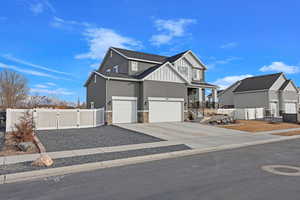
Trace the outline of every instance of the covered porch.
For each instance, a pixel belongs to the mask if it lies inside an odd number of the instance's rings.
[[[188,100],[187,104],[188,110],[189,111],[197,115],[197,116],[202,115],[202,117],[204,113],[204,109],[208,108],[209,109],[214,109],[218,108],[218,86],[212,84],[206,83],[195,83],[188,85],[187,90]]]

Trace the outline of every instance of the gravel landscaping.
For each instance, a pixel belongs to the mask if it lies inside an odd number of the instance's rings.
[[[4,143],[4,131],[3,133],[0,129],[0,152],[3,147]]]
[[[50,167],[53,168],[67,166],[80,164],[96,162],[126,158],[140,156],[170,152],[177,151],[186,150],[190,149],[188,146],[184,145],[173,145],[171,146],[151,148],[147,148],[138,150],[134,150],[119,152],[106,153],[81,156],[66,158],[54,159],[54,164]],[[42,167],[37,167],[31,166],[31,162],[24,162],[22,163],[13,164],[2,166],[4,165],[0,166],[0,175],[3,174],[8,174],[35,170],[46,169],[48,168]]]
[[[58,130],[53,130],[37,131],[38,137],[42,143],[45,147],[47,152],[60,151],[80,149],[88,148],[105,147],[134,144],[156,142],[163,141],[162,139],[156,138],[152,136],[146,135],[142,133],[132,131],[115,126],[102,126],[95,128],[74,129]]]

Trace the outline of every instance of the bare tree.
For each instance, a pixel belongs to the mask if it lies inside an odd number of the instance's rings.
[[[15,108],[21,105],[27,97],[28,91],[29,90],[27,86],[27,79],[23,76],[13,71],[5,70],[4,70],[0,72],[0,102],[3,108]]]

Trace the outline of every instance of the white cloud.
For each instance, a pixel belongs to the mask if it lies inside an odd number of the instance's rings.
[[[73,20],[67,20],[60,18],[56,16],[55,15],[51,23],[50,24],[52,27],[57,28],[65,28],[69,29],[73,27],[71,26],[76,26],[91,27],[92,25],[92,24],[85,22],[81,22]]]
[[[29,4],[29,9],[34,15],[38,15],[42,13],[47,10],[52,11],[50,12],[55,13],[55,10],[51,3],[47,0],[40,0],[38,1],[33,1],[30,3]]]
[[[141,42],[131,38],[123,36],[117,33],[113,30],[112,29],[100,28],[89,28],[84,32],[84,36],[85,36],[88,43],[89,49],[90,50],[86,53],[79,54],[74,57],[77,59],[91,59],[98,60],[104,57],[104,55],[108,48],[112,46],[117,47],[129,49],[138,48],[142,47],[141,46]]]
[[[212,60],[214,61],[211,61],[208,65],[207,63],[207,67],[211,69],[217,66],[218,65],[222,65],[231,63],[233,61],[240,60],[243,58],[237,57],[232,56],[224,59],[221,59],[219,60],[214,57],[212,57]]]
[[[31,88],[30,91],[32,93],[40,93],[44,94],[59,95],[74,95],[74,92],[68,91],[67,89],[63,88],[54,89],[38,88]]]
[[[71,73],[67,73],[62,71],[55,70],[48,67],[43,66],[35,64],[29,62],[15,57],[9,54],[5,54],[0,56],[8,60],[12,61],[16,63],[21,64],[35,68],[43,70],[50,72],[57,73],[57,74],[72,75]]]
[[[270,65],[266,65],[260,68],[259,70],[262,72],[266,72],[270,71],[277,72],[283,72],[287,74],[292,74],[299,73],[300,71],[300,70],[299,66],[294,66],[288,65],[282,62],[272,62],[272,64]]]
[[[56,84],[52,82],[47,82],[46,84],[50,86],[56,86]]]
[[[246,74],[246,75],[229,76],[224,77],[216,80],[214,83],[214,84],[218,85],[221,89],[225,89],[234,83],[240,80],[250,77],[254,76],[250,74]]]
[[[99,67],[99,63],[94,63],[89,66],[94,69],[98,69]]]
[[[233,48],[238,46],[238,43],[234,42],[229,42],[231,43],[227,43],[220,46],[220,48],[225,49]]]
[[[187,34],[185,29],[187,25],[196,23],[196,20],[192,19],[185,19],[181,18],[183,19],[173,20],[163,20],[161,19],[155,20],[155,27],[156,27],[158,31],[163,32],[152,36],[150,40],[151,44],[159,46],[160,45],[169,43],[174,37],[181,37]]]
[[[49,86],[42,84],[36,84],[35,87],[38,88],[49,88]]]
[[[46,77],[54,79],[69,80],[71,79],[67,79],[59,77],[45,73],[33,70],[26,69],[15,66],[9,65],[2,63],[0,63],[0,68],[13,70],[23,73],[35,76]]]

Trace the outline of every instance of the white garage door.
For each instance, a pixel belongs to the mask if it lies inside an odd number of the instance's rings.
[[[166,99],[167,100],[149,100],[149,122],[175,122],[182,121],[183,115],[183,99],[177,99],[179,100],[174,99],[170,100]]]
[[[137,122],[137,98],[133,97],[112,97],[112,122],[115,123],[133,123]]]
[[[293,114],[297,113],[296,104],[297,103],[285,103],[285,113],[289,114]]]

